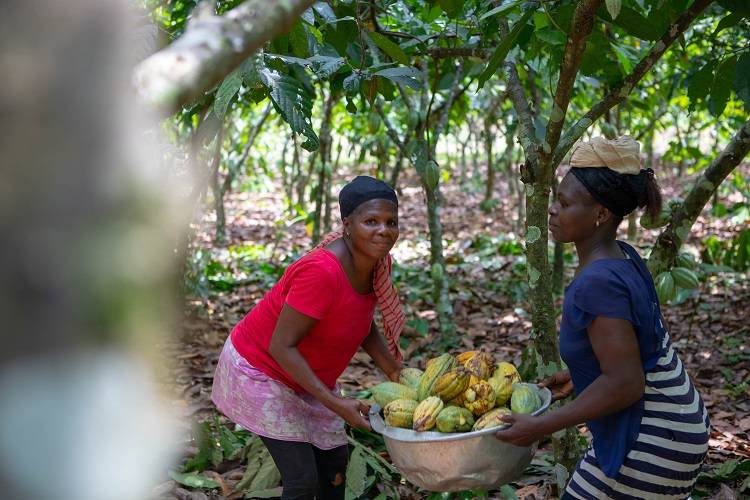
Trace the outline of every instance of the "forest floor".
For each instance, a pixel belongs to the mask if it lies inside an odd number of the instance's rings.
[[[192,422],[214,421],[218,414],[210,400],[212,376],[219,352],[231,329],[273,282],[281,269],[311,245],[303,222],[293,222],[284,212],[283,194],[242,192],[226,199],[228,239],[223,245],[214,242],[212,215],[208,214],[197,229],[194,248],[202,250],[204,266],[208,258],[213,271],[193,278],[214,287],[205,297],[186,297],[182,335],[162,347],[175,362],[166,385],[185,432],[181,451],[186,458],[197,453],[196,443],[190,440]],[[750,450],[750,320],[750,280],[747,273],[709,272],[702,277],[700,288],[663,308],[674,344],[708,408],[712,424],[710,450],[700,488],[710,498],[738,498],[736,492],[748,486]],[[443,191],[444,201],[441,215],[446,243],[445,251],[458,335],[449,348],[456,351],[481,348],[494,354],[495,358],[520,364],[520,353],[531,337],[521,240],[515,235],[516,203],[502,184],[494,195],[501,202],[487,215],[479,209],[483,189],[450,182]],[[400,200],[401,237],[393,252],[398,263],[395,276],[408,322],[402,336],[406,365],[419,367],[445,347],[437,339],[437,325],[429,294],[428,240],[425,205],[416,179],[403,179]],[[221,485],[220,490],[191,489],[170,480],[154,489],[154,498],[237,498],[229,493],[242,475],[243,466],[235,459],[210,468],[208,475]],[[549,444],[542,443],[535,469],[513,484],[518,499],[554,498],[554,477],[549,466]],[[361,351],[340,378],[342,389],[352,395],[385,379]],[[685,248],[699,255],[702,241],[711,234],[728,241],[742,228],[727,218],[700,217]],[[637,240],[632,242],[645,255],[657,232],[639,229]],[[403,482],[395,486],[402,498],[427,498],[427,493]],[[667,200],[689,183],[689,175],[663,187]],[[574,248],[566,248],[565,282],[570,281],[575,265]],[[506,491],[490,493],[490,498],[506,498]],[[621,239],[626,239],[627,221],[623,222]],[[744,177],[750,176],[750,168],[745,164]],[[248,266],[238,266],[237,261],[250,262]]]

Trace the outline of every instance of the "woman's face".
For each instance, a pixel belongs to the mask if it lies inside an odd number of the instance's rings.
[[[548,210],[549,216],[549,229],[555,241],[563,243],[581,241],[588,238],[595,232],[597,227],[596,223],[601,217],[603,207],[594,200],[585,188],[573,174],[567,173],[561,182],[557,191],[557,197]]]
[[[349,234],[354,248],[358,251],[375,259],[379,259],[387,255],[399,237],[398,212],[397,207],[392,201],[380,199],[373,199],[361,204],[355,211],[343,220],[345,229]]]

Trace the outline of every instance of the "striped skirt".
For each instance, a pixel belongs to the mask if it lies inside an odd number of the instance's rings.
[[[644,398],[645,409],[637,439],[615,478],[609,478],[600,469],[593,448],[589,449],[579,463],[566,489],[566,497],[586,499],[684,499],[689,497],[708,449],[709,425],[708,413],[667,336],[663,343],[667,352],[647,374]]]

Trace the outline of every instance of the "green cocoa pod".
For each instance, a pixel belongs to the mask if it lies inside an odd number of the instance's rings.
[[[405,399],[397,399],[385,406],[383,410],[384,418],[386,424],[395,427],[411,429],[413,424],[413,418],[414,412],[418,404],[417,401]]]
[[[671,270],[671,274],[675,284],[677,286],[688,289],[694,289],[699,286],[699,282],[697,276],[689,269],[682,267],[676,267]]]
[[[517,413],[530,414],[532,413],[541,407],[542,403],[537,387],[535,385],[526,383],[518,383],[513,386],[513,390],[510,401],[510,407],[513,412]]]
[[[640,225],[645,229],[656,229],[667,225],[669,222],[671,214],[669,209],[664,208],[656,218],[652,218],[648,213],[643,214],[640,219]]]
[[[435,262],[431,267],[431,277],[435,280],[440,280],[442,279],[444,275],[444,271],[443,266],[439,263]]]
[[[440,376],[456,367],[456,360],[450,353],[446,353],[438,357],[429,360],[424,373],[420,380],[417,390],[417,399],[421,401],[429,397],[432,392],[433,387]]]
[[[433,160],[428,160],[425,165],[423,176],[424,183],[428,190],[432,191],[436,188],[439,182],[440,173],[440,169],[437,163]]]
[[[370,133],[376,133],[380,127],[381,120],[379,116],[376,111],[371,111],[368,116],[368,125]]]
[[[417,396],[416,390],[405,385],[389,381],[378,384],[370,389],[374,399],[383,408],[391,402],[398,399],[407,399],[416,400]]]
[[[694,269],[696,264],[691,255],[685,253],[681,253],[676,257],[675,262],[676,267],[682,267],[690,270]]]
[[[416,390],[418,387],[419,382],[423,374],[423,371],[417,368],[406,367],[402,369],[399,375],[399,383],[406,386]]]
[[[670,272],[663,272],[658,275],[655,280],[655,287],[660,303],[666,303],[673,298],[674,298],[676,291],[674,280]]]
[[[474,418],[472,413],[467,409],[454,406],[447,406],[438,415],[436,421],[436,426],[439,432],[447,433],[464,432],[471,430],[474,423]]]

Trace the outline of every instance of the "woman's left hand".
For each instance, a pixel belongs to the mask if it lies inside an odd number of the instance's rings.
[[[524,414],[512,413],[512,414],[503,416],[502,420],[512,425],[510,428],[498,431],[495,435],[497,439],[521,447],[526,447],[541,439],[545,434],[540,431],[540,418]]]

